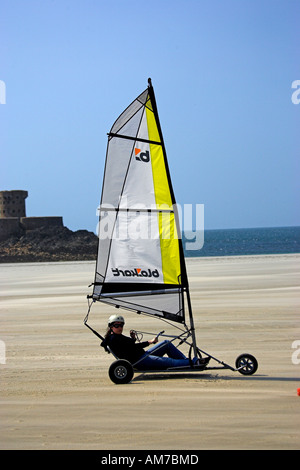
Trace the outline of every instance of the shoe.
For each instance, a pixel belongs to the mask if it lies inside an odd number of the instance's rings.
[[[210,357],[200,358],[195,357],[193,360],[193,364],[197,366],[203,366],[203,367],[207,365],[209,362],[211,358]]]

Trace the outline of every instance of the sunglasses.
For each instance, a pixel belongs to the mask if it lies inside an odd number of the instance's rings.
[[[113,324],[112,326],[115,328],[119,328],[124,326],[124,324]]]

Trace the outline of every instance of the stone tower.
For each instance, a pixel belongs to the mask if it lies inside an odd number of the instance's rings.
[[[13,190],[11,191],[0,191],[0,218],[26,217],[26,211],[25,200],[28,196],[28,192],[23,190]]]
[[[51,227],[63,227],[63,222],[62,217],[51,216],[49,217],[45,216],[39,217],[26,217],[26,211],[25,200],[28,196],[28,192],[23,190],[13,190],[9,191],[5,190],[6,191],[0,191],[0,241],[6,240],[11,236],[21,236],[28,231],[38,229],[44,229],[44,231]]]

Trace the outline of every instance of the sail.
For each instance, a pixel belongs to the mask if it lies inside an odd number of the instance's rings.
[[[149,85],[123,112],[114,123],[108,135],[108,141],[98,225],[99,244],[93,293],[92,298],[118,307],[127,308],[136,312],[159,316],[174,321],[184,323],[183,293],[188,287],[177,209],[171,182],[153,87],[149,78]]]

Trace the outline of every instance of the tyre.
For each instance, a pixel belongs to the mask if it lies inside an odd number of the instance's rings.
[[[126,360],[115,360],[111,365],[109,369],[109,376],[112,381],[116,384],[124,384],[129,383],[132,379],[134,374],[132,364]]]
[[[258,367],[258,363],[255,357],[249,354],[241,354],[236,360],[235,366],[242,375],[251,375],[255,373],[257,371]]]

